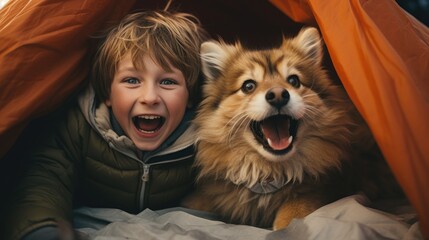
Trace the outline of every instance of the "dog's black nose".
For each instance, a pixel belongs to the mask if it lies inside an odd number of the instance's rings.
[[[288,103],[290,96],[289,92],[285,89],[280,87],[270,89],[266,94],[265,97],[268,103],[273,106],[279,109]]]

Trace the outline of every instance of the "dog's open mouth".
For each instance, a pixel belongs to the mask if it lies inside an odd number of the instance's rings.
[[[165,121],[165,118],[160,116],[146,115],[141,115],[143,116],[139,116],[133,117],[133,122],[135,126],[140,132],[147,133],[153,133],[159,129],[161,128]]]
[[[266,150],[275,154],[282,154],[286,153],[292,149],[293,142],[296,137],[297,130],[298,126],[298,121],[287,115],[281,115],[277,115],[271,116],[261,121],[253,121],[250,126],[253,133],[255,137],[263,146]]]

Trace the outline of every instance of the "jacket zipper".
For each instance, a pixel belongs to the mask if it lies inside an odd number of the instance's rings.
[[[132,154],[128,151],[122,151],[118,149],[112,141],[109,141],[109,145],[113,148],[122,153],[134,159],[142,164],[143,168],[143,173],[141,177],[142,183],[141,192],[140,190],[139,199],[139,207],[140,211],[144,210],[144,208],[146,204],[146,196],[145,192],[147,186],[146,186],[150,179],[150,167],[153,165],[163,164],[167,164],[173,162],[182,161],[180,160],[186,159],[190,157],[190,155],[189,155],[179,158],[167,161],[165,161],[149,164],[145,164],[142,160],[138,158],[133,154]],[[157,156],[158,155],[155,155],[153,156],[146,160],[148,161],[153,157]]]
[[[145,192],[146,190],[146,186],[148,183],[150,179],[150,167],[154,165],[169,164],[167,163],[177,162],[182,160],[187,159],[191,156],[189,155],[183,157],[171,160],[148,164],[143,163],[143,173],[141,177],[142,183],[142,185],[140,193],[140,207],[139,205],[140,211],[145,210],[143,209],[146,205],[146,196]]]
[[[142,186],[140,194],[140,207],[139,205],[140,210],[143,210],[143,208],[145,205],[145,195],[146,185],[149,180],[149,171],[150,165],[146,164],[143,164],[143,174],[141,178],[142,180]]]

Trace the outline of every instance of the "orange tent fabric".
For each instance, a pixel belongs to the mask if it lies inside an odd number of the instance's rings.
[[[90,64],[87,51],[90,47],[90,36],[100,29],[106,22],[120,18],[131,9],[135,1],[125,1],[120,4],[113,0],[100,2],[95,0],[81,1],[12,1],[0,10],[0,109],[1,116],[0,127],[0,158],[4,156],[30,120],[41,116],[53,110],[67,98],[86,78]]]
[[[427,139],[429,135],[429,29],[399,7],[395,1],[387,0],[368,1],[352,0],[333,0],[329,1],[309,0],[271,0],[271,2],[294,20],[300,22],[317,25],[321,31],[334,66],[349,95],[369,125],[383,153],[399,182],[419,214],[421,229],[425,237],[429,239],[429,191],[427,191],[429,183],[429,145]]]

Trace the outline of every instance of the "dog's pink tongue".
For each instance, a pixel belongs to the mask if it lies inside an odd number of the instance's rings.
[[[262,131],[269,144],[272,149],[277,150],[282,150],[287,148],[290,144],[289,123],[289,119],[285,116],[274,116],[276,117],[271,117],[263,121],[261,124]]]

